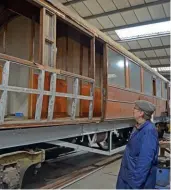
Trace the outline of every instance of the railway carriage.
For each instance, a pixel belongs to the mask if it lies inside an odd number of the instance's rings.
[[[0,123],[0,183],[1,187],[10,188],[16,188],[21,187],[23,177],[26,170],[33,165],[37,167],[49,157],[57,157],[62,151],[70,151],[74,149],[79,149],[106,155],[111,155],[124,149],[126,143],[128,139],[134,123],[132,110],[133,110],[135,100],[147,100],[155,104],[157,108],[154,116],[161,116],[161,114],[168,111],[169,87],[169,83],[166,79],[128,51],[91,25],[65,7],[53,0],[1,0],[0,5]],[[61,147],[67,147],[67,149],[61,149]]]

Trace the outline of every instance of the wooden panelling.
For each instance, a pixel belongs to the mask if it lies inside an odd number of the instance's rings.
[[[54,118],[61,117],[66,117],[68,115],[67,112],[67,98],[60,97],[56,97],[55,99],[54,112]],[[63,93],[67,93],[67,86],[66,81],[58,79],[56,85],[56,91],[59,92]]]
[[[131,87],[130,86],[130,70],[129,66],[128,59],[125,58],[125,64],[124,62],[125,72],[125,83],[127,88]]]
[[[2,67],[0,65],[0,84],[2,84]]]
[[[96,57],[95,55],[96,61],[96,68],[95,81],[96,79],[95,83],[96,81],[96,86],[99,87],[101,86],[101,80],[102,82],[101,75],[102,67],[103,55],[100,54],[96,52]]]
[[[106,115],[106,119],[122,118],[126,118],[133,117],[133,110],[134,104],[124,103],[117,102],[113,102],[107,101],[107,107],[106,112],[107,110]]]
[[[58,37],[57,44],[57,57],[56,68],[58,69],[67,70],[66,68],[67,58],[66,60],[67,56],[67,37],[60,37],[59,39]]]
[[[150,96],[145,95],[138,93],[129,91],[122,89],[116,88],[118,87],[113,87],[109,86],[108,89],[108,98],[107,105],[106,118],[110,117],[111,118],[130,117],[130,111],[131,113],[130,107],[131,109],[134,104],[128,104],[131,103],[132,103],[137,100],[145,100],[150,102],[156,105],[156,111],[154,115],[156,116],[160,116],[162,111],[163,112],[164,112],[166,108],[166,101]],[[122,109],[124,106],[124,112]],[[116,102],[112,102],[112,100],[114,101]],[[121,102],[125,102],[125,103],[121,103]],[[111,112],[113,113],[108,113]],[[126,103],[127,101],[128,103]]]
[[[94,105],[94,111],[93,116],[96,117],[100,117],[101,115],[101,92],[100,88],[95,88]],[[89,109],[89,101],[85,100],[81,100],[80,103],[80,116],[83,117],[88,117]],[[80,88],[81,94],[81,95],[88,96],[90,95],[90,85],[82,85],[81,90]]]
[[[132,102],[139,99],[140,98],[140,94],[133,92],[127,91],[122,89],[116,88],[118,87],[113,87],[109,86],[108,89],[108,99],[113,100],[123,101],[127,101]]]
[[[54,112],[54,117],[62,117],[67,116],[67,99],[65,98],[60,97],[56,97],[55,101]],[[44,96],[43,98],[43,102],[41,118],[47,118],[48,110],[49,96]],[[58,79],[57,78],[56,91],[58,92],[62,92],[66,93],[67,91],[67,85],[65,81]],[[32,95],[32,117],[30,118],[34,118],[35,114],[36,106],[37,95]],[[50,87],[50,78],[49,74],[46,73],[45,77],[44,90],[45,90],[49,91]],[[36,74],[34,74],[33,81],[33,88],[36,89],[38,88],[38,75]]]

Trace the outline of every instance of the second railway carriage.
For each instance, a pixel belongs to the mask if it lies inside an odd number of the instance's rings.
[[[123,150],[128,139],[132,126],[134,123],[132,110],[134,106],[134,101],[143,99],[154,103],[157,107],[155,116],[159,116],[164,112],[168,111],[168,99],[169,95],[168,87],[169,83],[166,79],[128,51],[82,19],[54,0],[0,0],[0,7],[0,121],[0,183],[1,187],[10,188],[20,187],[22,183],[22,179],[27,168],[33,165],[36,167],[50,156],[55,157],[64,151],[68,151],[76,148],[101,154],[110,155]],[[62,151],[60,146],[69,148]],[[52,150],[52,154],[47,154]]]

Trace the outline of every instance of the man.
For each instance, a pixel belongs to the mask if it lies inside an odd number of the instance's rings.
[[[135,105],[133,113],[135,119],[137,123],[133,131],[127,144],[126,149],[124,153],[119,173],[117,182],[116,189],[155,189],[156,177],[157,168],[158,148],[159,148],[158,141],[158,134],[154,124],[150,121],[151,117],[155,110],[155,106],[151,103],[143,100],[135,101]]]

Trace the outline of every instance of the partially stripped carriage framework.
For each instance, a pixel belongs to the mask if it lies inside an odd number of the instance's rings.
[[[123,149],[126,142],[129,136],[133,122],[133,115],[132,110],[134,105],[134,101],[142,99],[147,100],[155,104],[157,108],[154,116],[159,116],[164,112],[168,111],[169,87],[169,82],[158,73],[153,70],[147,65],[125,49],[65,7],[53,0],[1,0],[0,5],[0,94],[0,149],[2,153],[0,160],[0,167],[2,167],[2,174],[6,173],[10,176],[3,164],[5,164],[17,173],[20,169],[16,166],[25,158],[28,162],[13,185],[8,183],[5,177],[0,180],[0,184],[6,184],[9,188],[21,186],[21,180],[25,170],[32,164],[43,162],[45,158],[44,144],[62,146],[95,152],[101,154],[110,155]],[[16,167],[12,167],[10,161],[6,160],[15,154],[13,161]],[[24,151],[25,147],[31,146],[32,152]],[[92,148],[94,143],[99,144],[99,149]],[[32,151],[39,146],[40,150],[39,152]],[[87,142],[87,145],[83,145],[82,142]],[[73,139],[77,140],[73,145]],[[30,154],[35,156],[29,158]]]

